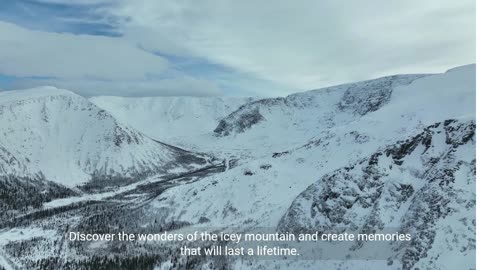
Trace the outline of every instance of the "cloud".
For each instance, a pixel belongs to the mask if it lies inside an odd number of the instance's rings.
[[[121,38],[86,35],[76,35],[68,33],[52,33],[40,31],[29,30],[10,23],[0,22],[0,73],[4,76],[10,76],[10,88],[17,88],[41,85],[52,85],[73,90],[85,95],[99,95],[103,94],[132,96],[139,95],[190,95],[195,96],[202,95],[218,95],[222,93],[215,84],[206,80],[194,78],[175,69],[169,61],[163,57],[148,52]]]
[[[58,88],[71,90],[81,94],[86,97],[95,96],[217,96],[223,94],[222,90],[214,83],[208,80],[198,79],[186,76],[180,77],[161,79],[149,80],[116,80],[112,81],[87,79],[67,79],[45,78],[39,79],[25,78],[11,82],[10,89],[22,89],[31,88],[40,85],[51,85]]]
[[[278,96],[298,91],[401,73],[423,73],[442,72],[452,67],[475,62],[475,0],[450,1],[446,0],[363,1],[305,0],[294,1],[174,0],[75,0],[28,0],[27,12],[19,17],[4,17],[15,24],[0,22],[0,73],[16,79],[8,84],[16,86],[33,86],[46,83],[75,90],[87,95],[101,94],[134,95],[215,95],[222,93],[244,95]],[[42,9],[45,16],[29,16]]]
[[[92,77],[102,79],[143,79],[146,73],[153,72],[163,73],[169,68],[169,63],[162,57],[148,53],[118,38],[95,36],[52,33],[28,30],[8,23],[0,22],[0,45],[2,49],[0,53],[0,73],[21,76],[42,76],[68,78],[81,78]]]
[[[392,1],[374,0],[366,2],[356,1],[318,1],[314,0],[288,1],[257,1],[209,0],[203,1],[143,0],[139,1],[120,1],[118,5],[104,11],[112,15],[129,19],[121,26],[125,38],[136,41],[146,48],[205,58],[210,62],[220,64],[263,79],[273,81],[292,89],[306,89],[401,72],[439,72],[453,66],[475,62],[475,0],[451,1],[447,0],[403,1]]]

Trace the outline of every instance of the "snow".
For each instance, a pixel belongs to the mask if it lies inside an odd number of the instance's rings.
[[[47,230],[43,228],[37,227],[30,227],[28,228],[23,228],[19,229],[17,228],[0,230],[0,246],[4,247],[3,246],[10,242],[15,241],[29,240],[35,237],[56,238],[59,233],[55,230]],[[22,269],[21,265],[18,265],[16,261],[10,260],[5,253],[2,248],[0,251],[0,266],[2,266],[8,270]],[[41,258],[46,254],[42,253],[37,253],[32,259]],[[45,253],[53,253],[53,250],[45,250]]]
[[[210,219],[212,226],[231,226],[253,220],[256,226],[275,226],[294,198],[307,187],[323,175],[373,153],[380,146],[392,143],[412,135],[433,123],[447,119],[474,119],[475,65],[470,65],[451,70],[447,73],[415,78],[412,83],[405,85],[397,84],[393,89],[391,97],[386,105],[361,117],[357,117],[348,111],[344,112],[338,110],[337,105],[351,85],[343,85],[296,94],[286,98],[296,106],[288,106],[281,102],[273,106],[260,106],[260,111],[266,120],[241,133],[218,138],[212,132],[201,134],[207,130],[195,126],[194,130],[202,130],[193,136],[187,137],[181,130],[191,123],[196,113],[202,115],[213,107],[190,111],[185,107],[195,107],[191,98],[124,98],[104,97],[91,99],[96,103],[142,131],[161,137],[169,137],[157,126],[144,123],[168,123],[172,141],[214,153],[225,158],[240,158],[240,165],[225,172],[188,185],[176,187],[162,194],[153,207],[171,209],[171,219],[190,221],[204,216]],[[278,158],[272,158],[273,152],[287,151],[292,152]],[[199,116],[202,120],[215,118],[210,110],[207,116]],[[259,169],[262,164],[273,165],[269,170]],[[226,206],[235,212],[223,216]],[[411,181],[401,177],[394,181],[407,182]],[[418,166],[418,160],[404,166]],[[244,171],[253,171],[253,176],[244,175]],[[354,87],[364,87],[362,83],[357,83]],[[203,100],[194,104],[202,104]],[[241,107],[248,108],[249,104]]]
[[[17,165],[8,167],[20,174],[28,167],[32,174],[39,171],[61,183],[72,185],[88,180],[93,171],[130,173],[125,168],[153,162],[167,162],[173,157],[168,148],[158,146],[151,138],[212,154],[227,161],[226,171],[205,177],[191,183],[176,186],[166,190],[144,206],[149,219],[193,223],[192,227],[229,228],[276,228],[295,200],[307,213],[311,206],[309,195],[323,192],[326,187],[319,179],[340,169],[357,164],[348,173],[354,179],[338,181],[330,187],[332,192],[345,192],[344,201],[355,201],[353,194],[369,194],[353,183],[365,173],[359,163],[378,151],[423,132],[427,126],[450,119],[465,123],[475,120],[475,65],[468,65],[430,76],[409,75],[343,85],[299,93],[280,99],[262,101],[240,98],[156,97],[150,98],[94,97],[89,100],[58,89],[34,90],[0,93],[1,130],[0,155],[22,157]],[[446,136],[441,128],[432,137],[432,148],[418,147],[397,167],[390,157],[380,156],[376,169],[388,176],[381,178],[384,194],[374,205],[379,209],[378,220],[387,226],[398,227],[405,223],[406,218],[413,216],[411,205],[428,194],[430,182],[426,181],[435,171],[428,167],[430,158],[440,158],[441,162],[434,169],[450,168],[458,163],[451,194],[441,194],[452,200],[451,214],[432,225],[437,234],[425,258],[419,260],[416,266],[422,269],[434,266],[440,269],[456,268],[462,262],[461,269],[473,267],[475,248],[471,246],[475,225],[475,213],[466,205],[475,198],[469,161],[475,158],[472,142],[456,149],[454,154],[447,154]],[[235,260],[232,265],[233,269],[363,269],[398,269],[403,266],[397,259],[389,266],[385,261],[337,261],[251,261]],[[115,195],[135,189],[138,185],[160,180],[159,175],[107,192],[55,200],[44,205],[44,210],[87,200],[105,200]],[[245,129],[238,129],[224,137],[213,132],[220,120],[233,124],[247,112],[258,110],[263,120]],[[118,127],[133,137],[138,137],[141,143],[125,145],[120,149],[102,140]],[[349,224],[362,226],[374,210],[355,204],[344,215]],[[393,197],[401,184],[413,187],[414,194],[398,206]],[[315,220],[303,218],[305,227],[323,224],[334,226],[324,215]],[[2,231],[0,235],[0,244],[15,236],[15,232]],[[166,173],[180,173],[191,167],[171,167]],[[167,260],[158,269],[168,268],[172,264]],[[336,201],[327,201],[327,207],[334,207]],[[206,217],[207,223],[197,222]],[[391,93],[382,87],[391,87]]]
[[[178,142],[178,137],[192,137],[211,132],[216,126],[221,118],[235,110],[241,105],[253,100],[253,98],[231,97],[143,97],[139,98],[127,97],[100,96],[90,98],[90,101],[96,105],[106,110],[121,122],[126,123],[155,139],[167,142]]]
[[[59,89],[53,86],[43,86],[41,87],[37,87],[29,89],[20,90],[14,91],[6,91],[0,92],[0,105],[5,105],[9,103],[28,100],[33,100],[41,98],[56,96],[60,96],[79,97],[79,96],[70,91],[62,89]]]
[[[95,176],[99,178],[120,177],[133,177],[137,175],[186,171],[199,167],[201,164],[189,163],[183,163],[178,160],[183,155],[196,156],[203,160],[202,156],[183,152],[157,142],[128,126],[120,123],[113,117],[84,98],[68,91],[48,87],[25,90],[2,92],[0,96],[0,127],[0,145],[18,160],[27,160],[28,166],[22,164],[11,173],[15,175],[25,175],[24,167],[30,170],[29,174],[42,173],[46,179],[68,186],[76,186],[89,181]]]
[[[133,190],[140,185],[142,185],[156,182],[161,181],[160,176],[155,176],[132,184],[119,187],[112,191],[96,193],[92,194],[82,194],[79,196],[65,198],[53,200],[49,202],[43,204],[42,209],[50,209],[70,205],[76,203],[87,201],[96,200],[101,200],[106,199],[125,192]]]
[[[442,74],[430,76],[416,80],[409,85],[394,88],[390,101],[378,110],[349,121],[352,117],[337,111],[334,106],[341,97],[344,89],[338,88],[329,93],[315,92],[322,104],[314,109],[306,107],[293,110],[285,107],[263,108],[262,112],[267,120],[242,133],[221,137],[202,137],[204,145],[213,146],[217,152],[225,151],[228,155],[241,156],[239,165],[223,173],[206,178],[192,184],[173,188],[160,195],[152,205],[151,213],[168,210],[169,216],[166,220],[186,221],[193,222],[204,216],[209,219],[208,227],[224,228],[276,227],[281,218],[297,195],[325,174],[354,162],[375,152],[382,146],[390,144],[421,132],[426,126],[449,119],[458,119],[463,122],[475,119],[475,85],[474,66],[467,66]],[[412,184],[415,190],[421,190],[422,186],[416,175],[422,173],[422,151],[419,147],[405,162],[400,171],[394,171],[385,188],[392,188],[398,184]],[[399,226],[401,217],[408,211],[409,201],[390,214],[380,217],[391,226]],[[442,145],[446,138],[441,134],[433,137],[433,144],[437,146]],[[323,119],[332,114],[335,125],[327,126]],[[356,207],[352,212],[359,216],[366,215],[365,209]],[[289,149],[289,153],[277,158],[272,157],[272,152],[281,152]],[[430,154],[434,156],[442,153],[443,148],[433,148]],[[465,152],[457,157],[475,158],[473,152]],[[267,170],[260,169],[260,164],[271,164],[271,168]],[[383,207],[394,207],[386,201],[382,201]],[[244,175],[244,171],[252,171],[253,175]],[[436,265],[446,265],[448,259]],[[466,264],[473,262],[469,255]],[[445,228],[443,224],[438,224],[439,228]],[[359,140],[357,135],[361,135],[364,139]],[[437,245],[444,247],[440,240]],[[459,218],[466,215],[458,213]],[[316,142],[304,146],[308,142]],[[239,147],[243,151],[235,151]],[[465,185],[459,189],[465,190]]]

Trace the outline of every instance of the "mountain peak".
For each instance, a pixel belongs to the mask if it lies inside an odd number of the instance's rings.
[[[40,87],[36,87],[27,89],[15,90],[4,91],[0,92],[0,104],[5,104],[18,101],[24,100],[28,100],[41,98],[55,96],[80,97],[80,96],[68,90],[62,89],[57,88],[53,86],[42,86]]]

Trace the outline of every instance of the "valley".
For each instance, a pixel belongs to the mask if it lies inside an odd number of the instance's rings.
[[[441,74],[398,75],[313,90],[275,98],[199,98],[183,97],[167,98],[81,97],[67,90],[48,88],[0,92],[0,183],[6,192],[0,195],[0,265],[5,269],[233,269],[448,269],[454,265],[467,269],[475,264],[475,98],[475,64],[455,68]],[[171,244],[135,242],[70,242],[64,237],[70,232],[115,234],[121,232],[142,233],[180,232],[196,228],[208,228],[213,232],[223,231],[231,235],[265,229],[274,234],[323,232],[340,235],[351,233],[371,235],[389,230],[412,235],[412,241],[394,243],[385,248],[380,259],[362,257],[373,247],[364,241],[349,242],[345,254],[334,254],[322,247],[312,250],[304,260],[268,260],[240,259],[235,256],[179,256],[183,242]],[[449,260],[451,254],[457,255],[458,260]],[[261,252],[274,252],[267,247]]]

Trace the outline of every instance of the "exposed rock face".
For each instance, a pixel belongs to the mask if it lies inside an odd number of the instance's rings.
[[[233,132],[240,133],[244,132],[247,129],[261,121],[265,120],[263,116],[261,115],[258,107],[256,107],[251,110],[243,110],[238,114],[232,114],[232,119],[227,119],[229,120],[222,119],[214,131],[217,135],[226,136]],[[235,125],[231,125],[226,121],[231,121],[235,122]]]
[[[475,204],[475,122],[469,121],[447,120],[428,127],[421,133],[375,152],[370,157],[326,175],[299,195],[294,201],[278,225],[278,231],[301,232],[324,231],[344,231],[368,233],[380,232],[387,228],[395,228],[404,233],[412,233],[413,240],[409,242],[399,242],[393,246],[393,258],[400,259],[405,270],[427,265],[435,269],[435,259],[425,262],[420,260],[426,257],[435,258],[436,252],[441,252],[434,247],[442,245],[442,239],[434,239],[437,232],[457,229],[451,248],[463,254],[474,251],[473,238],[476,219],[471,210]],[[362,243],[355,243],[352,248],[357,249],[362,247]]]
[[[427,76],[428,75],[395,75],[373,80],[352,84],[348,87],[344,94],[342,99],[338,104],[338,108],[343,111],[349,111],[355,114],[364,115],[377,110],[389,102],[393,89],[398,86],[410,84],[414,80]]]

